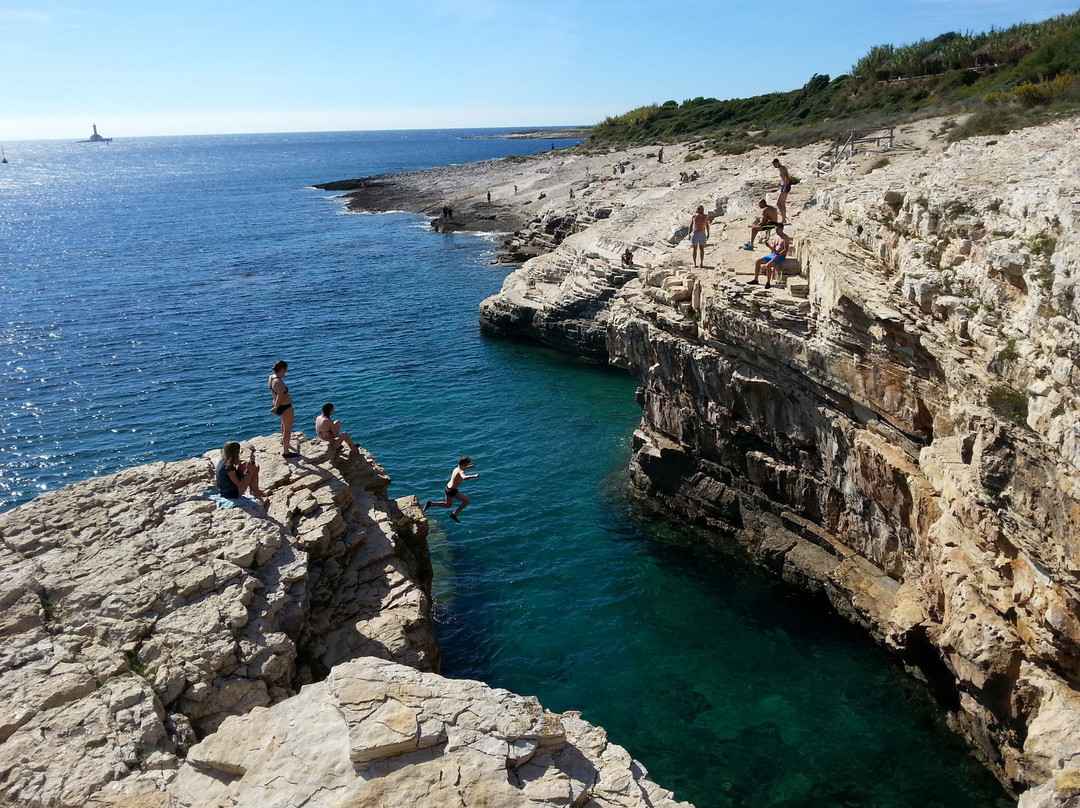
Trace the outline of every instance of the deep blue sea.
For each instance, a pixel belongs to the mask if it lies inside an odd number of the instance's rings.
[[[470,139],[470,131],[427,131],[118,139],[108,146],[53,141],[5,144],[9,164],[0,166],[0,510],[27,501],[41,491],[138,463],[199,455],[232,439],[276,432],[264,380],[274,359],[286,358],[299,428],[310,433],[321,402],[331,399],[350,433],[376,455],[394,479],[393,493],[437,497],[458,455],[470,453],[484,477],[466,484],[473,503],[457,526],[436,513],[431,537],[445,673],[536,695],[552,710],[578,709],[639,758],[660,782],[701,808],[982,808],[1011,804],[947,729],[922,690],[862,634],[723,548],[657,522],[625,495],[630,436],[639,418],[632,379],[540,348],[480,337],[476,304],[499,288],[506,270],[487,264],[491,241],[471,234],[435,235],[416,215],[347,215],[339,199],[308,187],[316,182],[540,151],[550,142]]]

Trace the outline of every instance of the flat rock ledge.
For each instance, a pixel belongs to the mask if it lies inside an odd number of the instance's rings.
[[[365,658],[337,666],[324,681],[305,687],[298,695],[270,708],[226,720],[218,732],[190,750],[188,757],[166,793],[155,795],[155,801],[118,801],[113,805],[284,808],[295,806],[410,806],[420,808],[454,806],[653,806],[663,808],[683,805],[649,779],[646,771],[622,748],[608,742],[605,732],[584,722],[577,713],[553,714],[544,710],[535,698],[526,698],[473,681],[452,680],[379,659]]]
[[[427,522],[415,497],[388,499],[389,476],[369,454],[331,461],[326,442],[300,439],[301,460],[284,462],[276,437],[251,440],[270,503],[221,509],[209,497],[217,451],[191,460],[151,464],[53,491],[0,516],[0,806],[155,806],[518,805],[667,806],[675,804],[628,755],[575,715],[552,716],[536,702],[475,683],[442,679],[431,611]]]

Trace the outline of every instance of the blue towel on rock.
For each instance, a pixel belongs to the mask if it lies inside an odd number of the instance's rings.
[[[204,492],[203,496],[216,503],[216,507],[220,510],[238,507],[255,512],[259,507],[259,503],[246,495],[238,499],[235,499],[223,496],[218,489],[214,489]]]

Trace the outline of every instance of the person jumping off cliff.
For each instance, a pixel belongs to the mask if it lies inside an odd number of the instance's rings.
[[[690,227],[690,235],[692,250],[692,259],[694,266],[704,268],[705,249],[710,232],[710,224],[708,216],[704,211],[704,207],[699,205],[691,220]]]
[[[467,469],[475,468],[470,457],[462,456],[453,470],[450,478],[445,488],[445,502],[427,501],[424,507],[425,512],[431,507],[452,508],[455,499],[460,500],[461,504],[450,514],[450,518],[460,523],[458,515],[470,502],[469,498],[458,490],[465,480],[481,478],[479,473],[470,475],[465,473]]]

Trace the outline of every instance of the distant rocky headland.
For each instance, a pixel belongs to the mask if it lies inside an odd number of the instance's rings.
[[[585,139],[593,132],[593,126],[580,126],[551,129],[530,129],[501,134],[472,136],[476,139],[539,140],[560,140]]]
[[[208,495],[216,453],[180,462],[156,463],[54,490],[0,516],[0,806],[148,807],[285,806],[606,805],[677,808],[671,794],[652,782],[643,767],[577,713],[552,714],[532,698],[438,675],[439,655],[431,612],[427,522],[415,497],[388,499],[389,476],[369,454],[331,461],[325,441],[300,441],[301,460],[285,462],[275,437],[252,440],[270,506],[264,511],[253,502],[222,510]]]
[[[940,119],[905,125],[894,132],[899,151],[868,151],[820,176],[815,172],[824,143],[780,154],[797,181],[788,203],[792,252],[776,287],[748,286],[759,251],[742,250],[762,197],[776,200],[775,152],[758,149],[734,157],[711,153],[700,143],[647,147],[593,153],[570,151],[378,178],[346,189],[353,210],[409,210],[434,216],[434,229],[446,230],[442,207],[460,227],[505,232],[501,260],[523,264],[480,309],[481,327],[491,334],[531,339],[634,373],[644,417],[633,441],[632,482],[668,513],[737,540],[761,563],[795,585],[822,594],[836,610],[867,630],[928,684],[958,732],[1026,808],[1073,805],[1080,794],[1080,242],[1080,119],[1069,118],[1049,125],[948,143],[941,135],[956,122]],[[691,267],[687,224],[699,204],[712,222],[705,269]],[[680,181],[692,169],[701,179]]]

